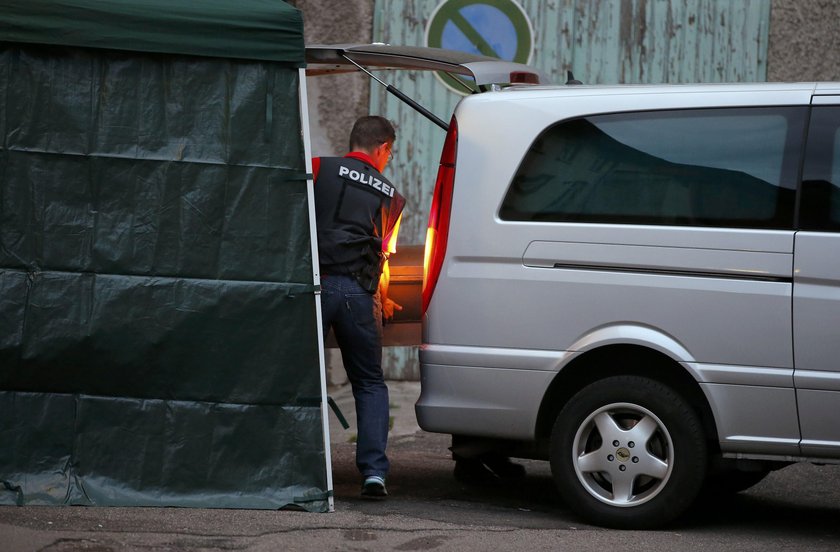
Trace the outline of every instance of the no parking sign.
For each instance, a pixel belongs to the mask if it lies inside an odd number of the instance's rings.
[[[519,4],[513,0],[445,0],[438,5],[429,20],[426,30],[426,44],[431,47],[441,48],[494,57],[504,60],[528,64],[533,51],[533,28],[527,15]],[[457,84],[451,76],[438,74],[442,82],[453,91],[463,94],[466,90]]]

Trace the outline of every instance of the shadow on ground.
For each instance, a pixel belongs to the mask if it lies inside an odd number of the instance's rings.
[[[449,436],[420,432],[414,435],[404,435],[392,440],[389,446],[392,469],[388,484],[391,495],[385,502],[370,502],[359,497],[359,478],[353,459],[355,448],[352,443],[335,444],[333,466],[337,509],[347,508],[370,515],[402,514],[408,517],[466,525],[493,525],[501,527],[543,529],[565,529],[590,527],[572,513],[554,487],[548,462],[524,461],[528,474],[524,481],[490,486],[464,485],[452,477],[453,463],[448,452]],[[699,500],[682,519],[665,529],[703,534],[729,530],[759,532],[765,537],[801,533],[809,538],[840,540],[840,466],[818,466],[803,464],[792,466],[771,474],[767,479],[748,491],[722,498]]]

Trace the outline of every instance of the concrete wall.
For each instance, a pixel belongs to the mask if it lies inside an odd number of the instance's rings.
[[[368,77],[357,74],[341,74],[307,79],[309,108],[311,122],[313,155],[318,156],[346,154],[350,129],[357,118],[369,114],[369,87]],[[304,18],[304,38],[306,44],[331,43],[370,43],[373,24],[373,0],[297,0],[288,2],[302,11]]]
[[[840,0],[773,0],[771,7],[771,17],[768,48],[768,81],[840,81],[840,9]]]

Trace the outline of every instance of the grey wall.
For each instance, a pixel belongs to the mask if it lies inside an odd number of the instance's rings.
[[[308,97],[311,125],[313,155],[343,155],[347,149],[350,130],[355,119],[369,113],[369,84],[366,76],[355,74],[342,74],[307,79]],[[288,2],[302,11],[304,18],[304,38],[306,44],[331,43],[370,43],[373,24],[373,0],[297,0]]]
[[[840,0],[772,0],[768,51],[768,81],[840,81],[840,18]]]

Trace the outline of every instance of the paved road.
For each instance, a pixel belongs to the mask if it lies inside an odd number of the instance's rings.
[[[546,463],[527,462],[529,476],[522,485],[479,488],[458,485],[451,476],[447,437],[416,431],[409,410],[415,384],[392,385],[395,421],[390,453],[394,466],[389,482],[390,500],[372,503],[358,498],[358,478],[353,465],[354,447],[347,432],[332,433],[336,512],[327,515],[292,512],[142,508],[78,508],[0,507],[0,551],[70,551],[245,550],[262,551],[285,550],[567,550],[584,551],[639,550],[654,551],[693,550],[712,551],[840,550],[840,466],[796,465],[777,472],[750,491],[735,496],[723,504],[700,504],[681,522],[665,530],[645,532],[609,530],[586,525],[572,515],[554,490]]]

